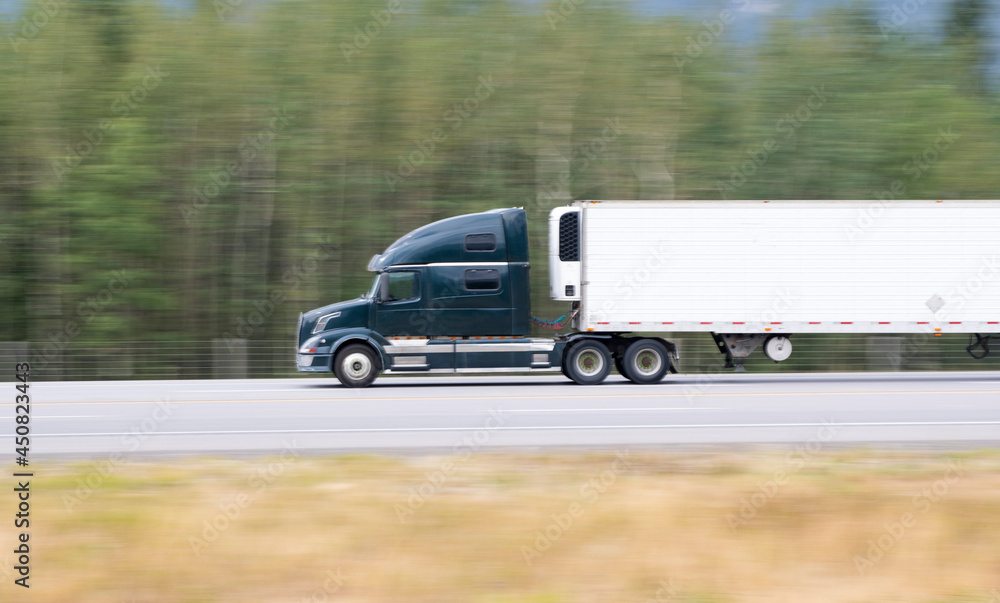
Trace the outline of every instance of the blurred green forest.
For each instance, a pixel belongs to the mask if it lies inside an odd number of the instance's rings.
[[[252,5],[241,0],[204,0],[188,11],[141,1],[44,0],[0,27],[0,341],[200,341],[229,337],[291,341],[298,312],[361,294],[370,282],[367,259],[413,227],[448,216],[498,207],[525,206],[531,227],[534,313],[558,317],[566,308],[547,300],[546,222],[549,209],[576,199],[758,199],[996,198],[1000,185],[1000,114],[991,84],[984,3],[965,0],[951,3],[939,35],[917,35],[878,16],[865,4],[844,4],[808,18],[774,17],[754,44],[733,36],[748,0],[718,1],[704,19],[653,17],[623,4],[586,0],[530,4],[520,2],[287,0]]]

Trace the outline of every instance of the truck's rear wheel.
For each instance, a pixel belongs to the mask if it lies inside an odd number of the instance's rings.
[[[610,353],[604,345],[591,341],[585,341],[576,344],[567,351],[565,362],[566,372],[570,379],[581,385],[590,385],[602,383],[610,372],[612,361]]]
[[[338,380],[346,387],[365,387],[369,385],[377,378],[381,371],[379,359],[369,346],[362,344],[350,344],[338,351],[334,361],[334,372]]]
[[[655,339],[639,339],[630,344],[626,351],[622,362],[625,376],[633,382],[643,384],[657,383],[662,379],[669,369],[670,365],[669,355],[665,346]]]

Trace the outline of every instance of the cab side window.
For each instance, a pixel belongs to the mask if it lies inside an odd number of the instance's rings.
[[[415,272],[404,271],[400,272],[392,272],[388,273],[388,280],[383,301],[388,303],[414,300],[420,298],[419,275]]]
[[[465,237],[465,251],[474,252],[489,252],[497,250],[496,236],[491,233],[480,233],[478,234],[470,234]]]
[[[470,269],[465,271],[464,280],[465,289],[469,291],[496,291],[500,289],[501,285],[500,272],[495,269]]]

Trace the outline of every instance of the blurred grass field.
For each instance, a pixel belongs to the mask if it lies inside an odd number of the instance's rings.
[[[113,463],[36,462],[32,486],[31,591],[12,586],[13,526],[4,521],[0,600],[44,602],[212,602],[389,601],[558,602],[653,601],[724,602],[1000,601],[1000,452],[945,453],[860,449],[832,451],[768,448],[727,452],[515,453],[407,457],[357,456],[317,457],[289,453],[280,458],[193,458]],[[12,517],[13,495],[2,503]]]

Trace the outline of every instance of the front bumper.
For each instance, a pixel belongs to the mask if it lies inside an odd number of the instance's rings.
[[[296,367],[299,372],[329,372],[331,369],[331,354],[306,354],[298,353],[296,359]]]

